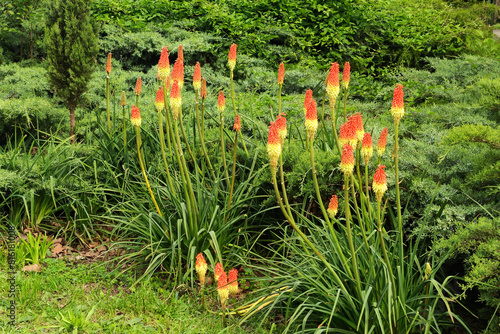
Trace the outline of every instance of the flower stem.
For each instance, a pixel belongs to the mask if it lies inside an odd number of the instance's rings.
[[[143,159],[141,156],[141,149],[142,143],[140,129],[138,126],[135,127],[136,131],[137,145],[137,149],[138,153],[140,166],[146,183],[147,188],[154,203],[157,213],[161,216],[163,215],[162,214],[155,198],[154,194],[152,190],[146,173],[145,168],[143,161]]]
[[[230,78],[231,94],[233,109],[235,117],[237,114],[237,112],[235,102],[234,82],[234,75],[233,70],[230,70]],[[249,156],[249,154],[247,150],[245,142],[241,133],[241,130],[238,131],[242,139],[241,141],[243,145],[243,147],[248,158]]]
[[[109,75],[107,75],[106,80],[106,104],[107,118],[107,122],[108,132],[111,132],[111,128],[110,109],[110,90]]]
[[[345,211],[346,226],[348,242],[351,254],[355,279],[358,292],[358,297],[362,298],[362,292],[359,274],[359,269],[357,263],[357,257],[356,252],[354,246],[351,228],[350,212],[349,203],[349,176],[344,174],[344,189]]]

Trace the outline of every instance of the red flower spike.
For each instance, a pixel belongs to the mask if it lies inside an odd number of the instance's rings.
[[[179,45],[178,50],[177,60],[178,58],[181,63],[182,61],[182,64],[184,64],[183,47],[182,45]]]
[[[167,80],[167,79],[170,75],[170,66],[168,54],[168,49],[166,45],[162,49],[160,57],[158,64],[157,76],[158,80],[163,81]]]
[[[313,140],[318,127],[317,111],[316,102],[314,99],[312,99],[307,109],[306,115],[305,124],[307,135],[310,140]]]
[[[200,96],[203,100],[204,99],[207,97],[207,93],[206,80],[205,78],[202,78],[201,89]]]
[[[174,64],[172,72],[172,81],[177,81],[179,85],[179,88],[182,90],[184,82],[184,66],[182,61],[178,58]]]
[[[372,188],[376,196],[377,201],[381,201],[384,194],[387,190],[387,183],[385,169],[384,171],[385,166],[383,165],[379,165],[374,175],[373,181]]]
[[[230,270],[228,276],[228,283],[229,293],[234,296],[235,295],[238,293],[238,280],[237,282],[238,277],[238,273],[237,269],[234,269],[234,268]]]
[[[233,71],[235,67],[236,63],[236,56],[237,44],[235,44],[233,43],[230,48],[228,59],[228,65],[231,71]]]
[[[286,118],[286,114],[283,112],[278,116],[276,120],[276,124],[278,131],[281,143],[283,145],[285,138],[286,140],[287,135]]]
[[[345,175],[352,175],[355,163],[352,146],[348,144],[344,144],[341,158],[340,169]]]
[[[275,176],[279,157],[281,155],[282,151],[281,141],[280,141],[278,129],[275,122],[271,122],[269,129],[269,134],[268,138],[267,149],[268,155],[270,159],[270,164],[273,174]]]
[[[395,89],[394,92],[391,113],[395,120],[395,123],[398,124],[400,120],[404,115],[404,98],[403,85],[397,84]]]
[[[332,195],[332,197],[330,200],[329,205],[327,211],[329,217],[333,219],[336,215],[338,211],[338,199],[336,195]]]
[[[365,165],[368,165],[368,163],[370,159],[373,155],[373,145],[371,135],[370,133],[366,132],[363,137],[361,151],[361,155],[362,155],[364,159]]]
[[[218,262],[215,267],[214,272],[214,277],[216,282],[220,281],[219,280],[219,278],[222,272],[224,272],[223,269],[222,264],[219,262]]]
[[[344,66],[342,80],[342,84],[343,88],[347,90],[348,87],[350,82],[350,63],[348,62],[346,62]]]
[[[364,133],[364,129],[362,117],[360,113],[358,112],[349,117],[349,122],[352,122],[353,125],[352,125],[356,135],[358,142],[361,143],[363,139]],[[354,148],[358,147],[358,145],[357,144]]]
[[[201,87],[201,67],[199,63],[200,62],[197,62],[194,69],[193,80],[193,85],[194,89],[197,93],[200,91]]]
[[[108,75],[111,73],[111,63],[112,55],[110,51],[107,56],[107,60],[105,70]]]
[[[182,105],[182,101],[181,96],[180,89],[179,85],[177,81],[174,81],[171,88],[170,95],[170,105],[172,109],[172,114],[175,122],[178,118],[180,109]]]
[[[313,97],[313,91],[310,89],[308,89],[305,94],[304,103],[304,116],[307,112],[307,109]]]
[[[135,91],[135,95],[137,95],[137,96],[141,94],[142,86],[142,81],[141,77],[138,77],[137,81],[136,82]]]
[[[233,130],[237,132],[241,131],[241,124],[239,115],[236,115],[235,118],[234,127],[233,125]]]
[[[227,283],[227,277],[226,273],[222,270],[219,276],[218,285],[217,291],[221,302],[222,307],[225,308],[227,301],[229,297],[229,287]]]
[[[207,264],[202,253],[200,253],[196,256],[196,260],[195,269],[199,277],[200,282],[201,286],[205,286],[205,280],[207,269]]]
[[[386,147],[387,141],[388,128],[387,127],[383,129],[379,138],[377,146],[377,155],[380,157],[382,157]]]
[[[157,91],[156,94],[155,103],[155,107],[157,111],[157,112],[161,112],[164,108],[164,96],[163,87],[160,86]]]
[[[339,64],[336,62],[331,64],[331,66],[327,81],[326,90],[328,95],[331,102],[335,102],[339,94],[340,89],[339,84]]]
[[[139,109],[137,106],[133,105],[131,111],[131,124],[135,127],[140,127],[141,125],[141,117]]]
[[[217,108],[220,114],[221,113],[225,110],[225,97],[223,91],[220,91],[218,97]]]
[[[281,85],[282,85],[284,81],[285,71],[284,63],[280,63],[279,67],[278,76],[278,84]]]

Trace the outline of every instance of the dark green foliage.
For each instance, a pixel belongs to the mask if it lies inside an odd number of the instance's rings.
[[[67,1],[57,0],[49,3],[47,7],[46,18],[45,43],[47,54],[49,81],[70,111],[70,127],[72,136],[75,123],[75,117],[74,112],[81,96],[86,90],[93,68],[94,60],[98,50],[97,41],[90,19],[90,13],[87,1],[79,0],[71,0]]]
[[[268,64],[278,64],[281,60],[288,64],[295,64],[305,60],[309,63],[325,65],[332,61],[350,61],[354,70],[372,73],[385,73],[387,69],[398,65],[413,66],[420,64],[423,57],[454,55],[462,51],[466,45],[464,37],[470,29],[483,29],[479,15],[459,16],[440,0],[427,1],[419,0],[393,1],[365,1],[345,0],[332,2],[323,0],[308,1],[304,0],[285,1],[247,1],[227,0],[214,2],[210,1],[119,1],[100,0],[93,3],[93,14],[96,20],[106,23],[114,22],[124,29],[134,34],[146,34],[150,32],[159,32],[169,39],[168,29],[175,27],[197,34],[202,33],[209,37],[211,52],[198,60],[212,64],[227,53],[230,43],[237,42],[240,53],[259,58]],[[197,47],[206,48],[206,44],[202,43]]]
[[[498,250],[500,249],[500,220],[481,217],[477,220],[472,222],[458,222],[456,226],[456,232],[448,239],[441,239],[437,244],[435,249],[439,252],[450,252],[452,257],[458,258],[464,261],[465,269],[465,284],[461,285],[464,295],[469,292],[473,295],[472,289],[478,288],[479,292],[479,301],[484,302],[490,309],[473,310],[486,319],[492,317],[488,333],[497,333],[499,326],[499,318],[496,314],[497,308],[500,303],[500,258]],[[483,329],[487,324],[483,323]]]

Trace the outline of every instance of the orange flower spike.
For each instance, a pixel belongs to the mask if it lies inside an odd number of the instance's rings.
[[[222,307],[225,308],[227,301],[229,297],[229,287],[227,283],[227,277],[226,273],[222,270],[219,276],[218,285],[217,291],[221,302]]]
[[[174,64],[172,72],[172,81],[177,81],[181,90],[182,90],[184,82],[184,66],[182,61],[178,58]]]
[[[313,91],[310,89],[308,89],[305,94],[304,103],[304,116],[307,112],[307,109],[313,97]]]
[[[136,82],[135,91],[135,95],[137,96],[141,94],[142,86],[142,81],[141,77],[138,77],[137,81]]]
[[[316,100],[312,99],[307,109],[306,115],[305,124],[307,135],[310,140],[313,140],[318,127],[317,111]]]
[[[377,148],[377,155],[380,157],[382,157],[386,147],[387,141],[388,128],[384,128],[382,131],[378,141]]]
[[[157,91],[156,94],[155,102],[154,104],[157,111],[157,112],[161,112],[164,108],[164,95],[163,88],[160,86]]]
[[[333,219],[336,215],[338,211],[338,199],[336,195],[332,195],[332,197],[330,200],[329,205],[327,211],[329,217]]]
[[[138,127],[137,128],[141,126],[141,117],[139,109],[137,106],[133,105],[131,111],[131,123],[134,127]]]
[[[376,196],[377,201],[379,202],[381,201],[384,194],[387,190],[388,189],[387,185],[386,174],[384,168],[386,167],[383,165],[379,165],[374,175],[373,181],[372,188]]]
[[[341,158],[340,169],[345,175],[352,175],[355,163],[352,146],[348,144],[344,144],[343,146],[343,150]]]
[[[350,63],[348,62],[346,62],[344,66],[342,80],[342,84],[343,88],[347,90],[348,87],[350,82]]]
[[[397,84],[395,89],[394,92],[391,113],[395,120],[395,124],[399,124],[400,119],[404,116],[404,98],[403,85]]]
[[[271,122],[269,129],[269,133],[267,146],[267,150],[270,161],[271,170],[274,176],[276,172],[279,157],[282,152],[282,148],[280,140],[279,135],[278,129],[275,122]]]
[[[285,138],[286,140],[287,134],[286,119],[286,115],[284,112],[276,118],[276,124],[278,131],[281,143],[283,145]]]
[[[223,113],[225,109],[225,103],[226,105],[224,93],[223,91],[220,91],[218,97],[217,108],[219,112],[219,113]]]
[[[222,264],[219,262],[218,262],[215,267],[214,272],[214,277],[216,282],[220,281],[219,280],[219,278],[222,272],[224,272],[223,269]]]
[[[126,106],[126,98],[125,91],[122,91],[121,96],[120,105],[122,106]]]
[[[353,149],[356,149],[358,140],[356,135],[355,126],[354,122],[350,119],[349,119],[347,123],[343,123],[341,126],[339,136],[340,147],[341,145],[342,147],[347,143],[353,147]]]
[[[233,128],[234,131],[239,132],[241,129],[241,123],[239,115],[236,115],[235,118],[235,120]]]
[[[228,59],[228,65],[231,71],[233,71],[235,67],[236,63],[236,58],[237,44],[235,44],[233,43],[230,47],[230,49]]]
[[[363,139],[364,133],[364,129],[362,117],[360,113],[359,112],[349,117],[349,122],[352,122],[353,129],[355,132],[358,142],[361,143]]]
[[[370,133],[366,132],[363,137],[361,151],[361,155],[362,155],[364,159],[365,165],[368,165],[368,163],[370,159],[373,155],[373,145],[371,135]]]
[[[201,88],[200,97],[203,99],[205,99],[207,96],[206,79],[204,78],[202,78],[201,84]]]
[[[181,63],[182,61],[182,64],[184,64],[183,47],[182,45],[179,45],[178,50],[177,60],[178,58]]]
[[[193,80],[193,85],[194,89],[196,92],[197,93],[200,91],[202,83],[201,82],[201,67],[199,63],[200,62],[197,62],[194,69]]]
[[[180,109],[182,105],[182,102],[180,89],[179,85],[177,81],[174,81],[171,88],[170,95],[170,105],[172,109],[172,115],[175,122],[178,118]]]
[[[330,100],[333,102],[335,102],[339,94],[340,89],[339,84],[339,64],[336,62],[331,64],[331,66],[327,81],[326,90]]]
[[[238,273],[237,269],[234,269],[234,268],[230,270],[228,274],[228,285],[229,293],[234,296],[235,295],[238,293],[238,280],[237,282],[238,277]]]
[[[163,81],[165,81],[170,75],[170,66],[168,54],[168,50],[167,46],[163,46],[158,64],[157,76],[158,80]]]
[[[279,67],[278,76],[278,84],[281,85],[283,84],[285,75],[285,70],[284,63],[280,63]]]
[[[111,63],[112,55],[110,51],[107,56],[107,60],[105,70],[108,75],[111,73]]]
[[[196,260],[195,269],[199,277],[200,283],[202,287],[205,285],[205,281],[207,269],[207,264],[202,253],[200,253],[196,256]]]

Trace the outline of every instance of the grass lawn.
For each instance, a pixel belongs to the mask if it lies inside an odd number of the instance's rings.
[[[181,286],[173,290],[158,280],[153,280],[131,287],[135,279],[129,276],[120,276],[117,280],[116,275],[109,273],[102,263],[90,263],[74,262],[58,259],[48,258],[43,261],[42,273],[30,272],[17,273],[16,282],[18,292],[16,310],[16,327],[12,328],[7,324],[9,320],[5,311],[9,301],[2,297],[0,312],[0,321],[1,333],[47,333],[52,332],[97,333],[268,333],[269,329],[256,329],[246,325],[242,327],[237,324],[237,318],[229,318],[228,325],[224,330],[220,316],[205,311],[202,306],[200,295],[189,287]],[[2,261],[2,271],[0,275],[0,295],[7,296],[9,287],[6,270],[6,261]],[[207,297],[207,306],[214,311],[218,311],[218,304],[215,291],[210,291]]]

